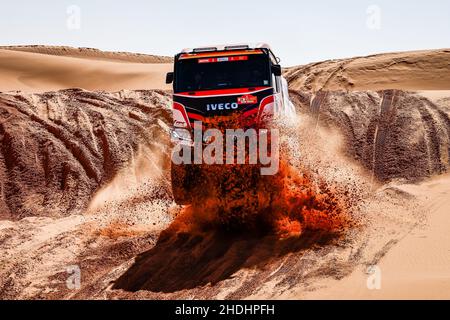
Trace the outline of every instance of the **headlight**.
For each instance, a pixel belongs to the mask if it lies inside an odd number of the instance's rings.
[[[191,131],[186,129],[178,128],[174,128],[171,132],[171,136],[172,142],[176,143],[182,143],[189,144],[189,145],[193,144],[192,135]]]

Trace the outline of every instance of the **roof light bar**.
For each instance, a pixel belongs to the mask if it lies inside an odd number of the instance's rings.
[[[240,50],[249,49],[249,45],[233,45],[229,46],[225,46],[225,50]]]
[[[217,51],[217,48],[215,47],[205,47],[203,48],[197,48],[193,49],[194,54],[195,53],[208,52]]]

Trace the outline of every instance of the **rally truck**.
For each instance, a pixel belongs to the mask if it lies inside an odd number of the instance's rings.
[[[279,63],[280,59],[274,54],[269,45],[265,44],[240,44],[203,47],[183,50],[174,57],[174,72],[167,73],[166,84],[173,84],[173,114],[172,141],[180,143],[191,144],[193,139],[194,123],[198,122],[207,123],[211,126],[211,119],[234,119],[233,126],[239,120],[239,124],[243,128],[257,128],[263,126],[267,127],[272,120],[292,117],[295,113],[294,107],[289,100],[286,80],[282,76],[282,69]],[[182,205],[190,204],[199,192],[207,191],[208,185],[201,186],[206,179],[200,175],[198,167],[191,164],[176,164],[172,163],[171,175],[173,195],[176,203]],[[206,145],[209,141],[203,141]]]

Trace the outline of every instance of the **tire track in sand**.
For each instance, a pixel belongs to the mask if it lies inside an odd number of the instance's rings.
[[[380,109],[377,123],[375,129],[373,147],[372,165],[371,180],[371,184],[373,185],[374,178],[379,172],[381,163],[384,159],[383,155],[385,151],[386,142],[388,137],[389,131],[393,121],[395,109],[396,90],[386,90],[381,93],[383,93],[383,97],[380,105]]]

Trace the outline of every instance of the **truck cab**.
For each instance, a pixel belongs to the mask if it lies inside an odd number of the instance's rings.
[[[238,44],[203,47],[191,49],[186,49],[176,55],[174,59],[174,72],[168,73],[166,77],[166,83],[173,84],[173,114],[172,141],[176,143],[193,144],[194,124],[201,122],[203,127],[217,126],[231,119],[234,127],[245,129],[250,128],[258,129],[274,127],[277,119],[292,118],[295,113],[294,107],[289,100],[286,80],[282,76],[282,69],[276,56],[267,44]],[[191,202],[192,196],[191,184],[201,185],[199,169],[191,165],[176,165],[172,162],[172,189],[175,201],[179,204],[187,204]]]
[[[252,46],[247,44],[204,47],[184,50],[175,56],[174,63],[174,72],[167,74],[166,83],[173,83],[173,131],[176,135],[179,129],[192,129],[193,121],[204,121],[212,117],[224,117],[238,114],[244,126],[259,126],[268,121],[280,117],[288,117],[295,112],[293,107],[288,98],[286,81],[282,76],[281,66],[278,59],[267,44],[259,44]]]

